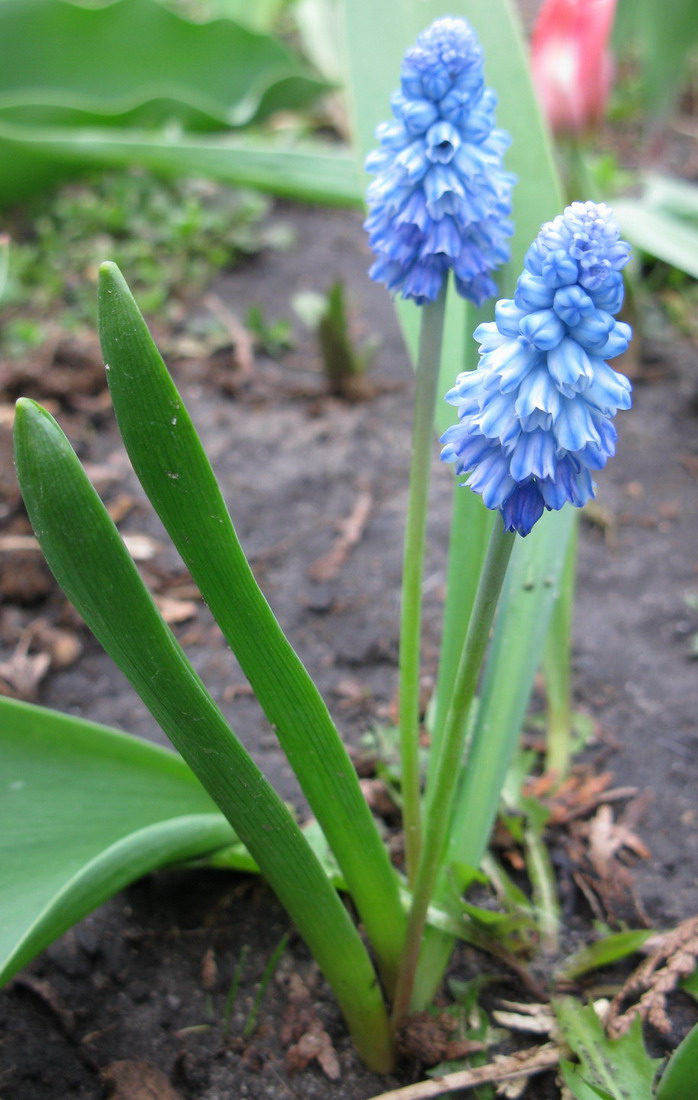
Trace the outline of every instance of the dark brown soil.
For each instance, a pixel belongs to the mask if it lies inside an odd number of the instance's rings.
[[[312,338],[299,327],[294,350],[276,362],[259,353],[247,374],[222,355],[208,363],[173,358],[171,366],[220,476],[237,529],[276,614],[316,679],[349,743],[357,747],[363,732],[390,719],[395,689],[400,565],[411,408],[411,376],[387,296],[365,277],[369,260],[358,216],[324,210],[283,208],[298,242],[291,253],[265,255],[220,281],[214,292],[239,320],[257,303],[270,321],[292,316],[289,297],[302,288],[326,291],[335,277],[344,278],[358,334],[382,337],[362,401],[328,398]],[[41,1100],[55,1097],[208,1100],[300,1097],[363,1100],[413,1078],[413,1066],[389,1081],[362,1070],[350,1049],[339,1017],[302,944],[293,939],[267,989],[252,1038],[241,1037],[262,970],[287,928],[286,918],[262,883],[226,873],[171,871],[142,880],[80,924],[19,976],[0,999],[2,1032],[0,1090],[2,1100]],[[652,854],[633,868],[638,897],[652,922],[664,928],[698,912],[697,684],[690,639],[698,630],[698,613],[685,596],[697,592],[698,462],[696,348],[686,340],[656,334],[647,341],[636,381],[634,410],[621,416],[618,456],[600,478],[597,506],[582,523],[574,656],[575,704],[595,718],[598,734],[586,757],[614,771],[616,784],[648,792],[647,808],[636,827]],[[30,590],[16,592],[8,580],[0,622],[0,660],[9,660],[36,616],[79,636],[84,653],[62,670],[54,667],[35,690],[38,702],[161,741],[163,737],[121,676],[75,621],[29,551],[18,571]],[[53,396],[60,419],[98,474],[107,502],[123,506],[122,532],[149,536],[158,546],[142,567],[158,593],[190,599],[186,578],[128,468],[100,386],[90,396]],[[241,675],[204,608],[175,628],[211,691],[282,794],[301,805],[292,777]],[[435,448],[433,502],[426,581],[425,688],[435,673],[452,475]],[[317,1062],[290,1074],[289,1051],[295,1039],[289,975],[299,975],[339,1057],[340,1079],[331,1082]],[[359,541],[330,579],[313,580],[312,566],[334,546],[340,524],[368,494],[372,507]],[[577,939],[592,928],[586,900],[576,893],[568,908],[566,934]],[[225,1034],[225,999],[242,949],[250,950]],[[462,951],[456,966],[462,977],[483,964],[472,951]],[[8,527],[16,533],[15,490],[7,479]],[[558,1096],[551,1077],[529,1090],[537,1097]],[[44,397],[40,378],[21,383],[28,396]],[[503,995],[522,992],[505,983]]]

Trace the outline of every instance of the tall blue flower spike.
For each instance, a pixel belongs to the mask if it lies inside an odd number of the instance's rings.
[[[629,245],[621,240],[611,209],[604,204],[575,202],[551,222],[546,223],[526,255],[514,299],[497,302],[494,322],[479,325],[473,336],[481,343],[479,368],[459,375],[446,400],[457,407],[460,421],[442,435],[442,460],[455,463],[457,474],[470,474],[465,484],[481,495],[487,508],[500,510],[506,529],[526,536],[545,510],[558,510],[567,502],[581,508],[595,494],[590,470],[602,469],[615,450],[616,432],[612,419],[618,410],[631,407],[630,381],[605,362],[627,350],[632,334],[630,326],[614,319],[624,301],[621,270],[630,257]]]
[[[502,156],[511,139],[504,131],[494,128],[495,93],[484,86],[482,49],[471,27],[463,18],[447,17],[436,20],[406,53],[401,68],[401,89],[391,99],[394,120],[377,127],[378,148],[367,157],[366,170],[377,176],[367,190],[369,213],[365,226],[376,260],[370,271],[370,277],[420,304],[436,299],[449,270],[453,269],[458,292],[478,306],[497,293],[490,272],[509,258],[511,191],[516,178],[502,168]]]

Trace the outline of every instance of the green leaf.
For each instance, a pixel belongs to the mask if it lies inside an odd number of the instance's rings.
[[[100,336],[116,418],[129,456],[140,481],[235,654],[287,756],[340,865],[369,937],[390,982],[397,966],[405,920],[399,900],[397,880],[360,787],[356,773],[322,698],[282,631],[256,581],[243,552],[215,476],[188,413],[121,274],[113,264],[104,264],[100,270],[99,291]]]
[[[299,33],[304,53],[312,62],[316,69],[329,80],[340,83],[344,72],[342,49],[342,0],[293,0],[292,16]]]
[[[17,201],[59,179],[91,166],[117,167],[137,165],[164,175],[182,174],[256,188],[279,196],[342,206],[358,206],[362,202],[353,159],[343,148],[309,141],[286,145],[261,134],[230,134],[218,135],[164,134],[160,131],[82,127],[30,127],[4,123],[0,115],[0,204]]]
[[[660,0],[620,0],[614,33],[614,40],[621,50],[639,53],[640,60],[639,67],[641,106],[646,113],[653,116],[654,124],[669,111],[683,81],[688,76],[690,55],[698,40],[698,7],[693,0],[673,0],[669,5]]]
[[[277,110],[302,108],[328,87],[326,83],[311,75],[282,44],[270,36],[253,32],[227,19],[195,24],[172,13],[154,0],[119,0],[95,9],[60,0],[16,0],[0,5],[0,114],[6,121],[58,125],[126,121],[131,125],[169,125],[174,121],[195,129],[217,129],[260,121]]]
[[[584,1079],[578,1066],[569,1062],[561,1061],[560,1066],[564,1082],[576,1100],[613,1100],[612,1096],[606,1091],[590,1085]]]
[[[264,187],[285,195],[335,202],[336,172],[323,153],[290,152],[287,169],[268,138],[241,150],[226,143],[231,128],[263,123],[273,112],[306,107],[329,86],[315,76],[277,40],[225,19],[199,24],[178,17],[153,0],[120,0],[94,9],[60,0],[8,0],[0,5],[0,204],[17,201],[86,165],[139,164],[158,171],[183,172]],[[206,139],[195,135],[200,130],[220,131]],[[260,14],[260,5],[246,5],[250,12]]]
[[[333,988],[360,1053],[371,1067],[386,1070],[393,1064],[387,1017],[373,966],[354,925],[291,814],[228,725],[158,611],[114,525],[63,433],[50,415],[33,401],[19,400],[15,420],[15,456],[20,486],[30,519],[52,572],[64,591],[223,812],[279,897]]]
[[[698,969],[681,981],[680,988],[682,989],[697,1000],[698,1000]]]
[[[170,863],[201,856],[228,845],[229,865],[253,871],[254,865],[225,820],[182,759],[167,750],[103,726],[5,698],[0,698],[0,787],[0,984],[6,981],[44,947],[116,891],[147,872]]]
[[[253,4],[246,0],[210,0],[207,9],[211,17],[231,19],[251,29],[259,31],[270,31],[274,26],[282,10],[290,0],[256,0]]]
[[[545,639],[553,603],[559,588],[567,541],[576,518],[572,507],[544,515],[527,538],[518,540],[512,558],[487,661],[473,739],[453,824],[451,844],[447,861],[479,865],[495,818],[499,797],[509,765],[515,751]]]
[[[612,1040],[607,1037],[593,1006],[582,1006],[571,998],[563,998],[553,1002],[553,1007],[565,1040],[580,1062],[580,1068],[575,1070],[573,1076],[606,1100],[652,1100],[654,1079],[659,1060],[649,1058],[644,1046],[640,1020],[636,1017],[628,1033],[621,1038]],[[586,1100],[584,1093],[579,1093],[579,1100]]]
[[[10,258],[10,238],[5,234],[0,234],[0,302],[2,302],[7,286]]]
[[[662,1074],[656,1093],[656,1100],[695,1100],[698,1077],[698,1024],[696,1024],[681,1042],[672,1055]]]
[[[622,233],[638,248],[698,279],[698,187],[692,184],[655,175],[649,173],[644,179],[644,189],[639,197],[628,197],[614,200],[614,208]]]
[[[573,980],[590,971],[607,966],[638,951],[652,934],[654,930],[642,929],[613,933],[591,944],[587,945],[566,960],[558,972],[558,979],[566,981]]]

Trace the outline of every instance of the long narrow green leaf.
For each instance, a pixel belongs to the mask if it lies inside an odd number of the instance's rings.
[[[61,177],[92,166],[116,167],[136,165],[165,175],[186,174],[259,189],[279,196],[342,206],[358,206],[362,202],[353,159],[343,148],[315,142],[300,142],[288,147],[261,135],[174,135],[151,131],[123,129],[27,127],[5,123],[0,117],[0,205],[22,199]]]
[[[186,409],[121,274],[114,264],[104,264],[100,270],[99,293],[100,334],[115,412],[124,443],[136,473],[242,667],[275,732],[340,865],[389,985],[394,977],[404,929],[404,914],[399,901],[397,879],[361,790],[353,765],[318,691],[279,626],[256,581],[242,549],[211,466]]]
[[[372,1067],[386,1069],[393,1063],[386,1015],[373,967],[354,925],[289,811],[229,727],[159,613],[117,531],[68,442],[53,418],[36,404],[23,398],[18,404],[15,425],[15,454],[20,485],[31,521],[55,578],[103,646],[123,671],[155,717],[226,816],[272,886],[321,966],[340,1003],[360,1054]]]
[[[230,866],[254,870],[254,865],[225,820],[185,763],[171,752],[106,727],[9,699],[0,699],[0,985],[39,951],[111,894],[147,871],[179,860],[200,857],[225,846]]]
[[[673,0],[669,5],[660,0],[619,0],[617,17],[614,28],[614,41],[617,48],[639,60],[638,72],[640,100],[645,116],[649,115],[649,121],[656,123],[667,113],[680,89],[681,83],[688,76],[690,55],[698,42],[698,8],[693,0]]]
[[[648,254],[698,278],[698,186],[647,175],[643,192],[637,197],[626,197],[614,201],[614,210],[622,232],[633,244]]]
[[[574,981],[589,971],[609,965],[638,951],[653,933],[649,928],[612,933],[582,948],[566,959],[557,972],[556,977],[561,982]]]

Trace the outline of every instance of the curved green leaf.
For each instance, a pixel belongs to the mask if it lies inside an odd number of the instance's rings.
[[[643,192],[638,196],[630,196],[614,200],[613,207],[623,235],[644,252],[693,276],[698,279],[698,188],[695,184],[651,174],[645,175]]]
[[[569,996],[553,1002],[553,1008],[565,1041],[580,1061],[580,1066],[570,1066],[567,1072],[563,1066],[563,1076],[572,1089],[577,1081],[583,1090],[575,1094],[585,1099],[594,1095],[593,1090],[605,1100],[652,1100],[654,1079],[659,1060],[650,1058],[645,1049],[642,1037],[642,1024],[636,1016],[629,1031],[619,1039],[608,1039],[593,1006],[583,1006]]]
[[[271,724],[336,857],[390,988],[401,949],[405,918],[399,900],[397,880],[358,781],[357,775],[325,704],[267,604],[246,559],[208,459],[186,409],[123,278],[114,264],[104,264],[100,270],[99,291],[100,334],[114,409],[125,446],[138,477],[237,658]]]
[[[0,6],[0,115],[17,122],[60,125],[124,119],[133,125],[165,125],[175,120],[194,128],[216,128],[247,125],[281,109],[293,109],[306,105],[328,85],[310,74],[282,44],[268,35],[256,33],[227,19],[198,24],[178,17],[154,0],[119,0],[95,9],[60,0],[8,0]]]
[[[50,415],[31,400],[19,400],[15,420],[15,457],[20,485],[31,522],[54,576],[102,645],[132,683],[147,706],[224,813],[272,886],[330,982],[348,1023],[359,1053],[372,1068],[388,1069],[393,1062],[387,1017],[373,967],[365,948],[347,912],[286,806],[236,737],[160,615],[117,530],[61,430]]]
[[[225,845],[230,866],[237,854],[239,869],[254,869],[254,865],[228,824],[182,759],[167,750],[100,725],[0,697],[0,985],[79,918],[140,875],[168,863],[204,855]]]
[[[696,1024],[686,1036],[675,1050],[662,1074],[656,1093],[655,1100],[695,1100],[698,1079],[698,1024]]]

